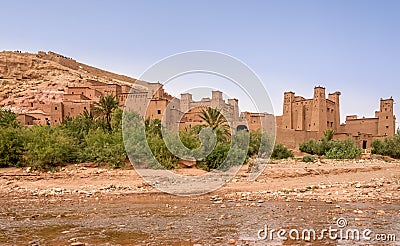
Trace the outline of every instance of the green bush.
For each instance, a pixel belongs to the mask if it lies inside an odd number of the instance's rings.
[[[212,169],[218,169],[223,162],[224,162],[227,157],[228,153],[230,149],[230,143],[217,143],[217,144],[214,149],[204,160],[200,162],[199,166],[204,169],[208,171]]]
[[[0,126],[0,167],[5,167],[18,166],[23,165],[22,158],[24,150],[24,141],[22,133],[20,128],[16,128],[10,127]]]
[[[250,138],[248,150],[248,156],[250,157],[254,155],[265,156],[267,156],[271,154],[273,147],[273,143],[272,139],[274,139],[268,135],[266,131],[262,132],[259,130],[255,130],[257,131],[251,131],[250,134]],[[246,131],[241,131],[244,132]]]
[[[168,169],[172,169],[177,168],[177,165],[179,158],[172,154],[168,148],[167,147],[163,139],[162,138],[154,137],[149,137],[151,138],[147,138],[148,143],[151,150],[156,161],[164,167],[164,168]],[[157,163],[151,162],[152,158],[151,157],[145,161],[150,161],[150,163],[149,164],[153,167],[158,167]]]
[[[77,140],[71,137],[61,128],[56,126],[52,127],[48,126],[34,126],[24,130],[24,142],[23,165],[34,167],[36,169],[49,169],[68,163],[74,163],[77,157],[76,154],[78,149],[76,144]]]
[[[276,144],[272,153],[271,158],[276,159],[285,159],[289,158],[294,157],[294,156],[293,152],[283,145],[281,144]]]
[[[303,155],[302,161],[307,163],[310,162],[314,162],[315,160],[316,159],[312,156],[308,155],[304,156]]]
[[[6,110],[0,109],[0,126],[15,127],[19,126],[19,125],[16,120],[17,116],[17,115],[10,110]]]
[[[361,155],[361,150],[358,146],[352,139],[340,140],[333,140],[334,130],[326,130],[324,136],[319,141],[311,140],[307,142],[301,143],[299,147],[300,151],[313,155],[315,154],[319,156],[325,156],[330,159],[353,159]]]
[[[398,159],[400,158],[400,135],[396,134],[395,136],[386,138],[384,140],[380,140],[376,139],[372,142],[372,152],[373,154],[377,154],[387,156]]]
[[[81,143],[85,141],[84,140],[86,136],[90,130],[94,130],[100,128],[106,131],[107,129],[106,123],[102,119],[98,119],[96,120],[93,112],[85,110],[82,114],[74,118],[68,117],[66,119],[61,125],[62,128],[72,137],[76,138],[80,144]]]
[[[121,130],[112,132],[105,131],[99,128],[95,130],[89,130],[88,134],[85,137],[84,148],[80,150],[79,159],[82,162],[86,162],[91,161],[103,165],[107,165],[112,168],[117,168],[122,166],[126,159],[126,155]]]
[[[342,141],[338,140],[336,141],[332,141],[331,147],[330,148],[326,153],[326,158],[331,159],[353,159],[360,156],[362,152],[360,148],[356,145],[352,139],[347,139]]]

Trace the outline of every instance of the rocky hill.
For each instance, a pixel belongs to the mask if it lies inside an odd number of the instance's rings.
[[[124,85],[131,85],[135,83],[135,79],[125,76],[116,74],[83,64],[62,55],[51,52],[38,52],[37,54],[25,53],[18,51],[4,51],[0,53],[0,108],[10,109],[18,113],[23,112],[24,108],[19,105],[34,103],[39,103],[60,102],[66,89],[67,85],[72,86],[87,86],[94,82],[110,83]]]

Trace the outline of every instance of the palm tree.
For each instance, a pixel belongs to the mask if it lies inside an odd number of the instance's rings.
[[[104,119],[107,126],[108,130],[112,131],[111,122],[112,114],[119,106],[119,104],[115,97],[115,96],[110,94],[106,96],[102,96],[99,101],[95,103],[94,112],[98,118],[100,118]]]
[[[218,134],[219,133],[223,134],[227,138],[224,140],[226,140],[231,136],[230,132],[230,128],[226,119],[220,111],[219,109],[211,108],[212,107],[208,107],[205,109],[201,109],[199,117],[205,121],[207,126],[209,127]]]

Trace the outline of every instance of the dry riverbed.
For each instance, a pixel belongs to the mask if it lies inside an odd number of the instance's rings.
[[[397,234],[396,240],[384,242],[390,245],[400,245],[400,163],[377,160],[359,161],[326,161],[320,164],[289,161],[281,161],[269,164],[265,170],[255,182],[249,182],[245,166],[233,180],[217,191],[206,195],[191,197],[180,197],[161,193],[142,180],[133,169],[124,169],[112,170],[84,165],[70,165],[57,172],[41,173],[15,168],[0,169],[0,245],[254,245],[363,244],[367,243],[381,245],[382,241],[331,239],[326,235],[322,241],[307,237],[303,240],[278,240],[275,234],[274,239],[260,239],[258,233],[267,226],[274,229],[313,229],[317,231],[336,226],[337,219],[344,218],[347,222],[347,228],[370,229],[375,234]],[[176,172],[186,175],[201,175],[203,171],[196,169],[181,169]]]

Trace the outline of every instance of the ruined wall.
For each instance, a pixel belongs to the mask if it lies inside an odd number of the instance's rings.
[[[38,58],[40,58],[53,61],[59,63],[59,64],[72,69],[77,70],[79,67],[78,63],[74,59],[66,57],[60,54],[55,53],[50,51],[48,52],[39,51],[37,55]]]
[[[0,76],[3,78],[8,79],[12,79],[21,80],[24,78],[24,74],[28,71],[29,71],[32,66],[33,68],[33,60],[30,54],[26,53],[27,54],[23,53],[7,51],[6,52],[2,52],[0,55]]]

